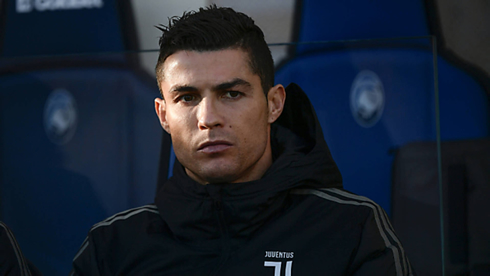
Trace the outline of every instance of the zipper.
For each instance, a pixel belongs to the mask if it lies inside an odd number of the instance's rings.
[[[223,205],[223,203],[220,198],[219,200],[214,200],[214,206],[217,213],[218,223],[219,227],[222,237],[222,249],[221,258],[218,266],[216,270],[210,273],[211,276],[219,275],[220,270],[224,267],[230,256],[231,252],[230,240],[228,228],[226,224]]]

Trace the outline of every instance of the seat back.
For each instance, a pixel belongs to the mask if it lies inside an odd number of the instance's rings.
[[[429,35],[426,19],[424,1],[412,1],[408,0],[398,1],[379,0],[371,1],[348,0],[342,1],[298,0],[296,13],[296,32],[293,37],[295,42],[327,41],[368,39],[421,36]],[[297,46],[295,54],[302,54],[323,49],[332,45],[326,44],[303,44]],[[416,42],[412,40],[407,42]]]
[[[285,84],[296,82],[302,87],[315,105],[333,156],[343,175],[345,188],[374,199],[390,214],[391,204],[391,165],[394,158],[388,153],[393,149],[414,141],[435,141],[437,136],[435,87],[438,83],[441,129],[441,137],[445,140],[481,138],[489,135],[489,118],[488,95],[472,76],[450,63],[433,51],[433,41],[429,34],[423,1],[336,1],[303,0],[299,2],[301,7],[296,36],[299,43],[289,60],[277,69],[276,82]],[[330,40],[361,39],[360,41],[340,42]],[[423,36],[418,38],[400,39],[408,36]],[[317,41],[331,41],[323,43],[310,43]]]
[[[434,104],[434,84],[431,54],[424,51],[416,51],[404,49],[359,49],[354,51],[345,51],[330,53],[317,53],[295,58],[279,70],[276,74],[276,82],[286,84],[293,82],[299,84],[308,95],[315,108],[333,157],[342,173],[345,188],[362,195],[367,196],[380,204],[389,214],[391,207],[391,164],[394,157],[389,153],[393,149],[413,140],[436,140]]]
[[[162,131],[154,112],[153,101],[159,94],[156,81],[138,66],[139,55],[124,53],[132,47],[126,43],[135,34],[124,28],[125,15],[132,11],[123,9],[122,1],[109,0],[99,1],[12,1],[2,1],[5,21],[0,30],[4,29],[0,65],[0,218],[12,228],[25,255],[46,275],[67,275],[71,268],[71,261],[92,225],[117,212],[153,202],[157,180]],[[163,147],[171,146],[168,141]]]

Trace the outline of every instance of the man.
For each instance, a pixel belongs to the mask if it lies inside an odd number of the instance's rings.
[[[383,210],[370,200],[342,190],[341,174],[332,159],[313,109],[306,96],[295,84],[286,89],[280,84],[274,86],[274,71],[272,58],[261,31],[248,16],[229,9],[212,6],[174,19],[163,30],[156,73],[162,97],[155,100],[155,107],[162,126],[171,136],[177,160],[173,175],[157,193],[154,204],[122,212],[92,227],[73,263],[75,275],[344,275],[410,275],[412,271],[404,252]]]

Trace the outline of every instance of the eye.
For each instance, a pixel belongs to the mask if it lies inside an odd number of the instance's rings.
[[[225,97],[235,99],[233,98],[238,98],[241,94],[241,92],[235,91],[228,91],[225,93]]]
[[[194,95],[186,94],[188,95],[183,95],[177,99],[180,101],[185,102],[190,102],[194,100],[195,98],[195,96]]]

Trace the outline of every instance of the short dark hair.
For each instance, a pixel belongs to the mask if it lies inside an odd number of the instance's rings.
[[[181,17],[176,17],[169,18],[168,26],[161,25],[157,26],[162,32],[159,42],[160,48],[158,60],[155,70],[159,84],[162,77],[161,71],[166,58],[178,51],[185,50],[200,51],[198,52],[222,50],[229,48],[235,48],[244,50],[248,54],[250,67],[253,73],[258,75],[261,80],[261,85],[266,95],[268,91],[274,84],[274,68],[272,56],[269,47],[265,41],[263,32],[254,22],[252,18],[240,12],[237,12],[230,8],[218,7],[214,4],[205,8],[200,8],[198,12],[193,11],[184,13]]]

